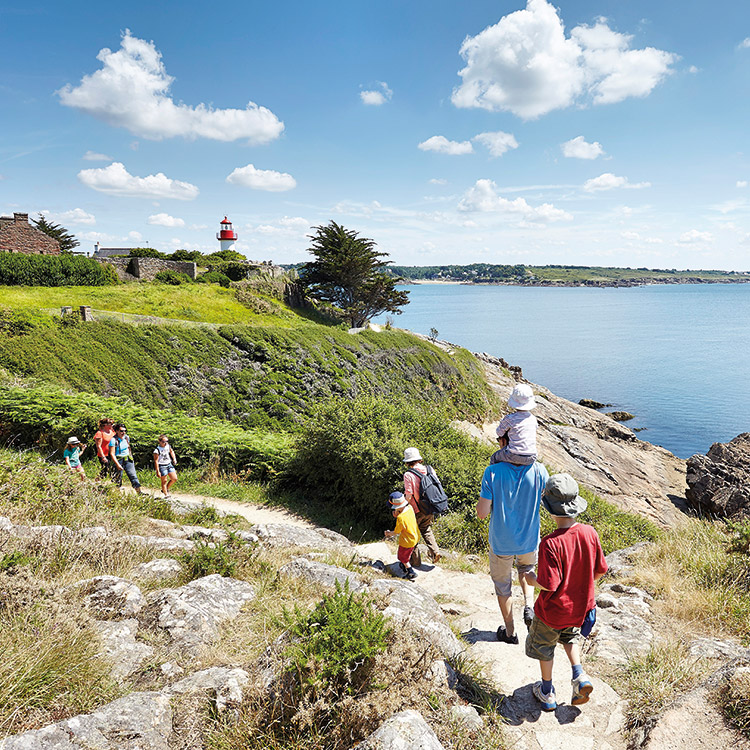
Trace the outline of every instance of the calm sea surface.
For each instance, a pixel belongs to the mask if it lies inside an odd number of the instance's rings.
[[[434,326],[441,338],[475,351],[485,351],[522,367],[525,377],[572,401],[591,398],[637,415],[628,425],[633,428],[647,428],[638,437],[665,447],[683,459],[750,430],[750,285],[660,285],[622,289],[546,288],[426,284],[407,287],[411,301],[401,316],[394,316],[394,324],[426,335]]]

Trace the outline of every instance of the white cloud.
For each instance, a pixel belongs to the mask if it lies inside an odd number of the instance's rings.
[[[449,140],[441,135],[435,135],[418,144],[419,149],[425,151],[434,151],[440,153],[451,155],[461,155],[473,153],[473,148],[470,141],[465,141],[459,142]]]
[[[245,109],[215,109],[204,104],[193,106],[174,102],[169,93],[173,78],[167,74],[161,55],[153,43],[134,37],[126,29],[121,42],[121,47],[116,53],[107,48],[102,49],[97,56],[103,66],[94,73],[84,76],[77,87],[68,84],[58,91],[62,104],[80,110],[114,126],[123,127],[140,137],[156,140],[169,137],[204,138],[222,141],[232,141],[245,138],[252,143],[266,143],[278,137],[284,129],[283,123],[268,109],[249,102]]]
[[[733,200],[728,200],[721,203],[712,205],[711,208],[723,214],[727,214],[733,212],[746,206],[746,203],[744,199],[735,199]]]
[[[79,208],[77,208],[63,212],[55,213],[42,209],[41,213],[54,222],[65,224],[90,225],[95,225],[96,221],[95,216]]]
[[[693,65],[692,65],[688,67],[688,72],[692,74],[695,74],[699,72],[699,68],[697,66]]]
[[[141,233],[137,231],[130,231],[127,236],[128,240],[136,242],[140,242],[143,238]]]
[[[506,152],[511,149],[517,149],[518,143],[512,134],[501,131],[495,132],[486,132],[478,134],[472,140],[480,143],[488,148],[491,156],[496,157],[502,156]]]
[[[629,240],[639,240],[640,236],[637,232],[631,231],[621,231],[621,238]]]
[[[605,153],[603,148],[599,142],[588,143],[582,135],[560,144],[564,157],[592,160],[597,158]]]
[[[374,106],[379,106],[391,100],[393,92],[392,91],[385,82],[377,82],[378,88],[360,91],[360,95],[361,99],[364,104]]]
[[[714,238],[710,232],[704,232],[694,229],[693,230],[687,231],[680,235],[678,242],[682,244],[692,244],[713,242]]]
[[[282,173],[271,170],[260,170],[255,168],[253,164],[249,164],[244,167],[234,169],[232,173],[226,178],[226,182],[258,190],[273,192],[281,192],[290,190],[296,187],[296,181],[289,173]]]
[[[90,161],[112,161],[112,158],[105,154],[94,152],[89,150],[81,157],[85,160]]]
[[[748,187],[748,181],[744,180],[738,180],[736,183],[736,187],[739,188],[744,188]]]
[[[167,227],[173,228],[178,227],[185,227],[185,222],[183,219],[171,216],[166,213],[158,213],[148,217],[147,223],[151,225]]]
[[[191,224],[189,227],[190,230],[195,231],[200,231],[208,229],[208,225],[204,224]]]
[[[584,184],[583,189],[588,192],[604,191],[619,188],[640,189],[650,187],[650,182],[634,183],[630,183],[627,177],[617,176],[611,173],[603,173],[601,176],[587,180]]]
[[[196,186],[186,182],[174,180],[161,173],[144,177],[137,177],[130,174],[121,162],[115,162],[105,168],[87,169],[79,172],[78,177],[83,184],[95,190],[114,195],[128,197],[153,198],[171,198],[181,200],[194,200],[200,192]]]
[[[286,229],[297,231],[308,231],[311,227],[310,222],[306,219],[302,217],[292,217],[284,216],[279,220],[279,224]]]
[[[746,37],[738,46],[738,48],[742,49],[746,49],[750,48],[750,37]]]
[[[472,212],[497,212],[520,215],[521,219],[529,223],[545,223],[566,220],[572,220],[572,216],[567,212],[556,208],[551,204],[546,203],[536,207],[531,206],[524,198],[519,197],[513,200],[509,200],[498,195],[496,183],[488,179],[480,179],[464,195],[458,205],[459,211]]]
[[[444,178],[433,178],[429,180],[430,184],[442,186],[448,184],[448,180]]]
[[[459,50],[467,65],[458,73],[464,81],[453,91],[452,100],[457,107],[511,112],[525,119],[533,119],[556,109],[565,108],[588,98],[595,104],[614,103],[630,97],[646,97],[671,71],[670,66],[678,59],[677,55],[652,48],[630,49],[631,36],[612,31],[602,18],[593,26],[577,26],[566,37],[564,25],[555,7],[546,0],[528,0],[526,9],[510,13],[475,36],[466,38]]]

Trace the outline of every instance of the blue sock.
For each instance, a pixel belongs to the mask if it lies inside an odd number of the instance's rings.
[[[575,665],[572,665],[572,679],[576,679],[583,673],[582,666],[579,664]]]
[[[552,689],[552,680],[542,680],[542,690],[545,695],[549,695]]]

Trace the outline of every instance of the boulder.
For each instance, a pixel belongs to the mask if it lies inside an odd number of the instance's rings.
[[[343,587],[347,582],[350,591],[356,591],[362,589],[365,585],[360,577],[356,574],[343,568],[330,565],[299,556],[279,569],[279,575],[302,579],[319,586],[330,589],[334,589],[337,583]]]
[[[255,588],[246,582],[214,574],[197,579],[182,587],[152,592],[139,618],[141,623],[165,630],[170,636],[177,647],[191,652],[218,640],[220,623],[238,616],[243,605],[255,597]]]
[[[451,629],[445,616],[436,600],[417,584],[396,579],[377,579],[367,587],[370,592],[387,596],[388,604],[384,611],[385,616],[407,624],[410,630],[420,634],[438,648],[442,654],[449,657],[464,651],[463,647]]]
[[[418,712],[413,710],[407,710],[396,714],[384,722],[377,730],[351,750],[445,750],[433,731]]]
[[[226,542],[230,535],[223,529],[216,529],[199,526],[185,525],[181,527],[187,538],[209,540],[215,542]]]
[[[96,621],[94,624],[100,635],[103,648],[101,653],[112,665],[111,673],[117,680],[124,680],[139,669],[144,661],[152,657],[154,653],[153,647],[136,640],[139,624],[135,618],[121,621]]]
[[[732,518],[738,518],[750,515],[750,433],[743,433],[727,443],[714,443],[706,455],[696,454],[687,460],[687,485],[686,498],[689,505],[695,510],[705,515]]]
[[[592,655],[614,664],[624,664],[633,656],[647,653],[655,639],[652,627],[640,614],[626,610],[618,606],[613,606],[608,608],[597,608],[597,622],[592,633],[591,639],[592,643],[591,650]]]
[[[612,406],[612,404],[604,403],[591,399],[584,398],[579,400],[578,404],[585,407],[596,410],[606,407]]]
[[[182,572],[182,564],[177,560],[170,558],[160,558],[137,565],[130,574],[131,579],[138,581],[142,580],[159,581],[171,580]]]
[[[622,411],[615,411],[607,413],[610,418],[618,422],[633,420],[636,416],[628,412]]]
[[[480,731],[484,725],[482,718],[474,707],[469,705],[456,705],[451,707],[449,712],[452,719],[458,723],[463,725],[470,732]]]
[[[89,714],[81,715],[39,729],[26,732],[0,740],[0,750],[169,750],[169,739],[172,732],[172,713],[169,696],[158,692],[140,692],[125,696]]]
[[[614,551],[605,557],[608,567],[607,577],[623,577],[629,575],[634,569],[632,562],[639,552],[651,544],[651,542],[641,542],[623,549]]]
[[[101,619],[131,618],[137,615],[145,604],[145,600],[138,586],[127,580],[114,576],[106,575],[80,581],[73,585],[68,590],[76,590],[82,595],[84,607]]]
[[[718,660],[725,662],[742,656],[750,657],[750,652],[739,644],[733,641],[724,640],[713,638],[698,638],[691,642],[689,648],[691,656],[698,658]]]
[[[249,674],[241,668],[213,667],[194,673],[161,691],[168,695],[181,695],[191,693],[205,692],[209,694],[218,712],[222,713],[228,709],[237,707],[241,704],[243,697],[243,689],[249,681]]]
[[[354,546],[347,538],[336,532],[323,528],[311,528],[275,523],[254,525],[250,530],[260,541],[269,546],[276,547],[307,547],[315,549],[334,549]]]

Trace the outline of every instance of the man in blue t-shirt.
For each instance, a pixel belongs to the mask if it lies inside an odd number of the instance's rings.
[[[515,560],[524,597],[524,620],[528,629],[533,618],[533,587],[527,584],[524,577],[525,572],[532,572],[536,564],[540,533],[540,501],[549,475],[544,466],[537,462],[530,465],[518,465],[502,462],[487,466],[484,473],[476,513],[481,520],[489,516],[490,573],[504,622],[497,630],[498,641],[518,645],[518,638],[515,632],[511,599],[512,585],[512,568]]]

